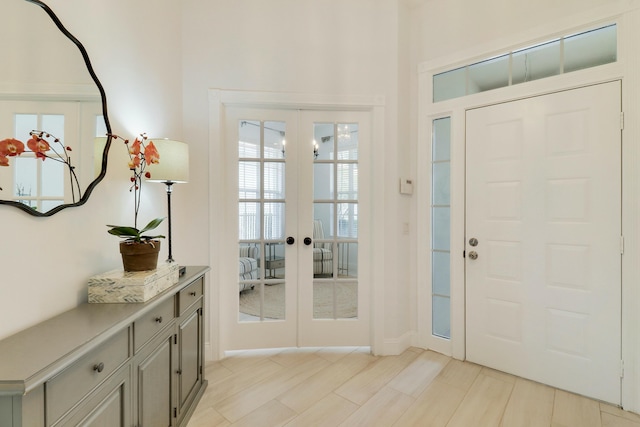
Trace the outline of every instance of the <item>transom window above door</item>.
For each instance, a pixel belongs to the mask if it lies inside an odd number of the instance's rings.
[[[439,73],[433,76],[433,102],[438,102],[535,80],[610,63],[617,61],[617,24],[607,26],[557,38],[520,49],[497,55],[465,66]]]

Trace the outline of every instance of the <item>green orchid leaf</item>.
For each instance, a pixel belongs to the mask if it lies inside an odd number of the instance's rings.
[[[157,227],[164,219],[164,218],[160,217],[162,218],[157,218],[149,222],[140,232],[140,234],[141,234],[149,230],[151,230]]]
[[[135,237],[139,236],[140,232],[136,228],[123,226],[111,226],[112,228],[107,232],[110,234],[118,236],[131,237]]]
[[[112,228],[107,233],[126,239],[128,241],[142,242],[140,241],[144,240],[149,240],[154,239],[165,238],[165,235],[145,236],[141,235],[147,231],[155,228],[165,219],[161,217],[153,220],[147,224],[141,231],[134,227],[125,226],[107,225],[107,226]]]

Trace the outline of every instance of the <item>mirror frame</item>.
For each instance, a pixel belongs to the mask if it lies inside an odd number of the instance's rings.
[[[82,43],[69,32],[55,14],[46,4],[39,0],[24,0],[42,8],[48,15],[61,32],[78,48],[83,58],[88,71],[93,81],[96,85],[100,93],[102,105],[103,117],[107,133],[107,140],[102,155],[101,172],[87,187],[81,197],[77,202],[59,205],[45,212],[38,211],[22,203],[14,201],[0,199],[0,205],[7,205],[16,207],[31,215],[39,217],[48,217],[66,208],[80,206],[86,203],[93,190],[106,174],[109,149],[112,141],[112,132],[107,112],[107,106],[106,93],[95,72],[91,63],[87,52]]]

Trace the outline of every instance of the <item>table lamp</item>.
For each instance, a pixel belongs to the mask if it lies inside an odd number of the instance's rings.
[[[189,160],[188,145],[185,143],[168,139],[157,139],[149,138],[153,143],[159,154],[160,160],[158,164],[148,165],[147,170],[151,176],[147,181],[152,182],[160,182],[166,184],[167,198],[168,220],[168,257],[167,262],[174,262],[172,251],[172,230],[171,207],[171,196],[173,183],[184,183],[188,182],[189,176]],[[184,274],[185,268],[184,266],[180,268],[180,275]]]

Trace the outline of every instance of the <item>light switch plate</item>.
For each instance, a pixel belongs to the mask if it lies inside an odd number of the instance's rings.
[[[400,181],[400,194],[410,195],[413,194],[413,180],[408,178],[401,178]]]

